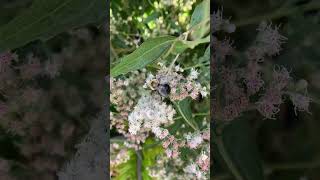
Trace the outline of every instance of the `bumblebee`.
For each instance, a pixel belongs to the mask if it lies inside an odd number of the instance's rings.
[[[157,81],[159,80],[154,79],[152,80],[147,84],[151,90],[156,91],[161,95],[161,96],[166,97],[170,94],[171,90],[170,85],[166,83],[167,84],[161,84]]]
[[[148,87],[152,90],[156,90],[159,84],[158,80],[155,79],[151,80],[151,81],[147,83]]]
[[[170,85],[168,84],[160,84],[157,88],[157,90],[161,96],[166,97],[170,94],[171,90]]]

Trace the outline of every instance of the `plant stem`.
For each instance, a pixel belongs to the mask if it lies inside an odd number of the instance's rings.
[[[137,172],[137,180],[142,180],[142,172],[141,174],[142,170],[142,157],[141,150],[137,150],[136,152],[137,158],[137,170],[136,168]]]
[[[211,114],[209,113],[196,113],[192,115],[193,117],[202,116],[207,116]],[[184,117],[181,116],[177,116],[179,117],[174,118],[174,120],[182,119]]]
[[[179,58],[180,54],[177,54],[173,61],[171,63],[168,69],[168,72],[172,69],[174,65],[178,58]],[[185,35],[184,40],[186,40],[188,36],[189,31],[188,33],[188,31],[185,33],[182,34]]]
[[[232,173],[236,180],[244,180],[241,175],[237,168],[236,168],[229,155],[225,148],[222,138],[223,137],[217,137],[215,141],[216,144],[218,148],[219,153],[220,153],[228,167]]]
[[[318,2],[312,2],[298,7],[280,8],[273,12],[268,14],[258,16],[241,21],[235,22],[235,25],[238,27],[245,26],[250,24],[254,24],[260,22],[264,20],[268,20],[274,19],[299,13],[299,12],[303,12],[308,11],[320,9],[320,3]]]
[[[200,129],[194,125],[193,124],[189,122],[187,116],[186,118],[182,112],[181,114],[182,111],[180,107],[177,103],[173,102],[174,106],[175,105],[182,116],[182,117],[188,125],[196,131],[197,131]]]

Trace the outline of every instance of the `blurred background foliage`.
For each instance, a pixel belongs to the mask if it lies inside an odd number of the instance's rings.
[[[259,153],[256,158],[254,154],[247,153],[248,157],[257,162],[261,160],[263,164],[263,170],[265,175],[265,179],[276,180],[316,180],[320,179],[320,143],[319,139],[320,117],[320,106],[319,102],[320,96],[320,52],[319,48],[320,44],[320,1],[316,0],[245,0],[241,1],[223,0],[217,0],[213,3],[215,10],[223,8],[223,16],[231,19],[230,21],[236,24],[236,31],[232,33],[230,38],[234,43],[233,45],[238,52],[247,49],[256,37],[256,29],[261,21],[271,22],[275,25],[280,25],[280,33],[289,39],[282,45],[283,49],[279,55],[267,61],[268,63],[265,68],[270,70],[276,64],[284,66],[291,70],[291,75],[295,80],[304,79],[308,82],[308,94],[313,100],[310,109],[311,114],[305,113],[301,113],[295,114],[293,105],[289,101],[281,106],[281,110],[276,120],[265,120],[255,112],[249,112],[238,121],[246,120],[250,122],[250,126],[252,130],[251,134],[253,138],[253,142],[240,144],[236,142],[231,148],[238,149],[238,156],[234,159],[241,159],[241,153],[246,155],[246,152],[239,152],[257,148]],[[220,156],[219,153],[214,153],[213,172],[211,172],[214,180],[233,179]],[[236,126],[230,128],[235,136],[243,134],[246,130]],[[248,173],[254,174],[255,168],[243,161],[242,168],[247,168]],[[235,61],[241,60],[242,56],[232,59]]]
[[[6,49],[17,56],[16,61],[12,61],[9,67],[11,73],[0,71],[0,77],[1,81],[0,104],[7,108],[4,112],[1,108],[0,119],[0,180],[18,179],[29,180],[42,179],[51,180],[58,179],[56,174],[67,161],[71,159],[75,151],[75,144],[78,144],[89,130],[91,121],[100,113],[105,102],[105,75],[107,64],[105,51],[107,47],[105,30],[102,22],[94,24],[89,24],[76,29],[70,29],[58,34],[46,41],[36,40],[16,49]],[[0,29],[4,27],[13,19],[29,9],[36,0],[0,0]],[[36,74],[27,79],[21,73],[20,68],[29,63],[31,56],[40,64],[37,68],[40,72],[45,72],[48,63],[56,63],[55,76],[48,76],[43,73]],[[32,102],[28,106],[22,97],[27,90],[31,90],[29,95]],[[16,127],[8,125],[16,123]],[[16,130],[22,128],[21,132]],[[11,82],[10,87],[7,82]]]

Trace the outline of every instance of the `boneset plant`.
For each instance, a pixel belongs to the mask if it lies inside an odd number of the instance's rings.
[[[93,116],[102,109],[103,99],[103,77],[106,64],[106,39],[97,27],[105,23],[107,1],[95,0],[90,1],[82,0],[55,0],[51,1],[33,0],[15,0],[1,3],[0,14],[0,141],[1,145],[0,160],[0,179],[12,180],[19,179],[57,179],[57,172],[66,160],[71,158],[74,144],[81,139],[81,135],[87,130],[89,121],[87,116]],[[92,143],[82,143],[91,147]],[[90,28],[79,28],[90,25]],[[102,139],[106,133],[102,132]],[[88,153],[81,153],[85,157]],[[100,156],[106,157],[106,153]],[[82,170],[88,168],[83,166]],[[73,31],[74,27],[78,30]]]
[[[256,36],[249,47],[244,52],[240,52],[234,45],[234,43],[228,36],[236,31],[236,25],[232,24],[230,19],[224,19],[222,10],[217,10],[211,15],[212,29],[212,36],[211,38],[213,47],[212,60],[214,68],[213,72],[213,81],[215,85],[214,94],[213,113],[214,125],[213,134],[215,156],[220,156],[232,174],[237,179],[264,179],[263,171],[260,161],[250,157],[258,157],[255,147],[253,146],[254,142],[249,141],[248,133],[250,130],[249,122],[242,119],[246,114],[258,112],[262,120],[276,120],[281,106],[284,102],[289,101],[293,104],[295,113],[302,112],[309,113],[309,105],[312,100],[308,95],[307,88],[308,82],[302,79],[298,80],[291,77],[291,70],[281,65],[270,65],[269,61],[274,57],[279,55],[287,40],[286,37],[280,34],[281,26],[273,24],[270,22],[262,21],[256,29]],[[237,150],[233,149],[239,147]]]
[[[111,177],[117,179],[209,179],[210,153],[209,141],[210,137],[209,118],[209,68],[210,46],[208,46],[210,39],[209,33],[210,29],[210,1],[206,0],[199,3],[195,8],[186,32],[181,32],[178,37],[163,34],[158,37],[149,38],[139,46],[134,52],[119,59],[111,69],[111,93],[110,97],[111,107],[110,114],[111,120],[110,127],[115,134],[111,139]],[[174,3],[167,6],[175,6]]]
[[[101,85],[104,80],[97,81],[96,78],[103,76],[104,69],[97,67],[102,67],[100,62],[87,64],[92,52],[95,52],[97,57],[103,55],[105,47],[101,44],[97,46],[97,40],[99,37],[101,43],[105,41],[103,36],[96,36],[95,42],[89,33],[88,29],[84,28],[70,33],[71,38],[68,45],[60,52],[50,53],[48,58],[37,51],[35,55],[28,50],[24,51],[17,50],[15,53],[9,51],[0,54],[0,77],[1,81],[0,86],[0,129],[1,143],[5,144],[1,153],[1,161],[4,166],[0,171],[4,171],[0,179],[19,179],[23,174],[25,179],[51,179],[56,177],[56,174],[65,161],[69,160],[71,154],[73,150],[73,145],[88,130],[85,124],[90,123],[91,117],[83,117],[91,112],[93,116],[99,111],[101,104],[103,104],[102,92],[103,88]],[[77,83],[72,83],[70,79],[66,78],[72,74],[76,77],[80,70],[84,70],[90,72],[90,78],[83,78]],[[97,93],[87,93],[89,88],[94,89]],[[78,42],[84,39],[88,40],[80,46]],[[83,83],[87,85],[88,89],[82,89]],[[11,157],[7,157],[8,152],[12,153]],[[83,36],[84,32],[88,33],[87,37]],[[87,108],[92,108],[89,113]],[[81,48],[81,53],[75,53],[80,51]]]

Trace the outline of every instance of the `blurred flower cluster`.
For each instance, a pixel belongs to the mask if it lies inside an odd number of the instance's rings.
[[[69,38],[64,40],[69,42],[65,45],[59,44],[57,49],[59,37],[53,45],[49,43],[46,47],[42,44],[30,45],[12,52],[4,52],[0,54],[0,125],[1,129],[0,134],[1,137],[9,137],[13,139],[10,143],[17,149],[14,159],[1,158],[0,172],[6,171],[13,180],[16,176],[23,175],[25,179],[56,179],[56,172],[73,151],[73,146],[88,129],[88,124],[90,120],[96,113],[100,111],[104,102],[103,95],[104,85],[104,79],[102,78],[104,74],[104,62],[98,59],[104,59],[105,44],[103,41],[104,37],[100,33],[94,34],[92,30],[85,28],[66,33]],[[9,178],[3,178],[0,173],[0,179],[11,179]],[[8,143],[6,146],[11,147]]]
[[[233,43],[226,35],[235,31],[236,27],[229,20],[222,17],[222,11],[219,10],[212,15],[214,20],[213,38],[213,60],[215,68],[214,71],[216,88],[215,111],[216,120],[229,121],[241,116],[244,111],[257,110],[266,119],[275,119],[277,114],[280,110],[280,105],[288,99],[292,101],[296,112],[301,111],[309,112],[309,104],[311,100],[307,94],[307,82],[303,79],[296,82],[290,75],[290,70],[283,66],[276,65],[272,68],[268,67],[268,62],[273,57],[279,55],[282,49],[282,45],[286,42],[287,38],[279,33],[280,26],[276,26],[266,22],[261,22],[257,30],[257,34],[255,39],[243,54],[243,57],[239,62],[235,63],[232,57],[238,57],[242,55],[237,49],[233,47]]]

